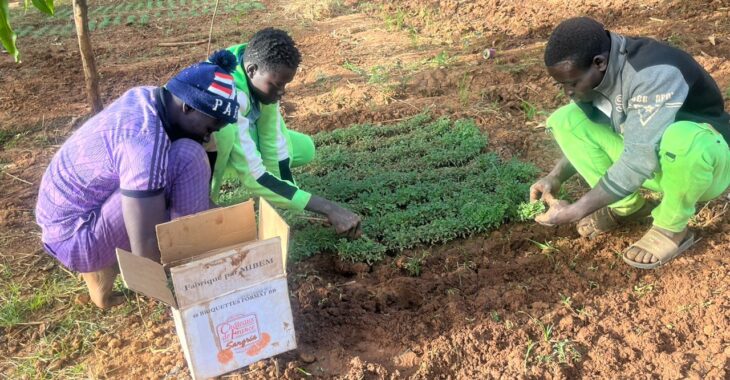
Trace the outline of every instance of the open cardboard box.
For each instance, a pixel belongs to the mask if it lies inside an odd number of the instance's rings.
[[[194,380],[220,375],[283,352],[297,348],[286,277],[286,262],[290,228],[270,204],[261,198],[259,205],[259,218],[258,229],[252,200],[233,206],[215,209],[184,217],[156,226],[162,264],[118,249],[117,256],[123,280],[128,288],[171,305],[177,333]]]

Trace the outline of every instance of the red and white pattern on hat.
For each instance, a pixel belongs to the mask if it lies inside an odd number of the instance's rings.
[[[219,72],[215,72],[214,76],[213,81],[207,90],[210,92],[228,99],[232,99],[235,97],[235,93],[233,90],[233,77],[227,74]]]

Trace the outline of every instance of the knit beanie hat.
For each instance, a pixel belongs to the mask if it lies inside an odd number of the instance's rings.
[[[218,120],[224,120],[229,123],[236,123],[239,105],[236,99],[236,91],[233,79],[230,73],[235,70],[237,63],[235,55],[228,50],[219,50],[211,55],[208,61],[197,63],[183,70],[170,80],[165,86],[171,93],[196,110]]]

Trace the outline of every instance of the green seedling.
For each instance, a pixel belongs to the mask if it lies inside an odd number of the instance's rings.
[[[363,69],[352,63],[346,60],[342,65],[342,67],[358,75],[365,77],[367,77],[367,72]]]
[[[666,40],[667,43],[673,46],[682,49],[685,44],[684,38],[681,36],[677,34],[673,33],[673,34],[669,36]]]
[[[537,342],[535,342],[530,339],[529,338],[526,347],[524,358],[524,362],[523,367],[524,365],[524,370],[527,371],[529,362],[530,356],[533,350],[537,344]]]
[[[541,252],[545,255],[552,258],[551,253],[558,252],[560,251],[555,247],[551,241],[547,241],[543,243],[538,242],[530,239],[526,239],[536,245],[537,247],[541,249]]]
[[[547,325],[543,323],[538,319],[532,316],[529,313],[522,311],[517,312],[520,313],[524,314],[529,317],[532,322],[539,326],[542,332],[544,341],[548,342],[551,339],[554,326],[553,324],[549,324]]]
[[[497,311],[494,310],[490,312],[490,316],[493,321],[498,323],[501,321],[501,317],[500,316],[497,312]]]
[[[553,360],[553,355],[551,354],[543,354],[538,357],[538,361],[541,363],[551,363]]]
[[[543,340],[548,343],[551,339],[554,326],[553,324],[546,325],[541,323],[541,328],[543,335]]]
[[[530,121],[534,120],[538,112],[538,110],[536,106],[529,102],[522,99],[521,103],[521,107],[526,119]]]
[[[579,361],[581,358],[581,354],[575,348],[573,344],[570,340],[566,339],[564,340],[558,341],[553,344],[553,353],[557,358],[558,363],[564,364],[568,364]]]
[[[566,296],[562,294],[560,294],[561,301],[560,301],[562,305],[563,305],[568,309],[574,312],[574,310],[572,306],[572,299],[570,296]]]
[[[382,65],[378,65],[371,68],[368,77],[368,83],[373,84],[381,84],[387,82],[389,79],[389,74],[386,68]]]
[[[428,255],[427,251],[422,253],[422,254],[418,255],[408,258],[405,262],[404,267],[411,277],[416,277],[420,276],[422,270],[422,266],[425,259]]]
[[[644,282],[640,282],[640,283],[634,286],[633,289],[634,293],[640,298],[650,293],[654,290],[654,285],[653,283],[647,284],[642,283]]]
[[[302,368],[301,367],[297,367],[296,370],[307,377],[311,377],[313,375]]]
[[[578,316],[589,318],[589,317],[593,317],[593,314],[586,310],[585,306],[583,306],[576,308],[576,309]]]
[[[517,210],[517,219],[520,221],[525,221],[534,220],[535,217],[546,212],[547,211],[547,207],[545,202],[541,200],[538,200],[534,202],[523,202],[518,205]]]
[[[428,63],[431,67],[438,68],[445,68],[454,62],[455,58],[449,56],[448,52],[442,51],[429,60]]]
[[[405,18],[406,14],[404,10],[399,9],[393,14],[389,13],[385,13],[384,19],[386,26],[387,31],[397,31],[403,29],[405,22]]]

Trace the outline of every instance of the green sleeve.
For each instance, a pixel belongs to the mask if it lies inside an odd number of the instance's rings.
[[[259,196],[276,206],[289,209],[304,210],[310,199],[311,194],[298,188],[293,182],[284,180],[267,169],[264,165],[261,155],[252,139],[248,130],[248,122],[247,118],[241,118],[238,123],[230,125],[217,132],[215,136],[218,152],[214,174],[211,198],[216,202],[219,197],[220,187],[225,171],[233,170],[251,196]]]

